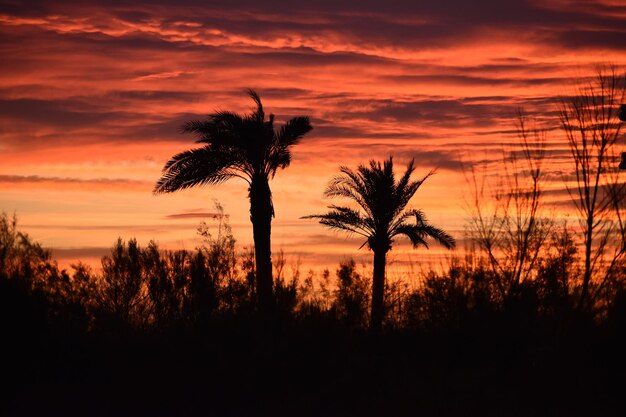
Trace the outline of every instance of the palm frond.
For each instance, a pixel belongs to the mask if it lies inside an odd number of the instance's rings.
[[[428,248],[428,244],[425,238],[431,238],[446,248],[451,249],[455,247],[456,243],[454,238],[444,231],[436,227],[424,223],[420,224],[411,224],[405,223],[398,226],[391,237],[394,237],[399,235],[403,235],[409,238],[414,247],[422,245]]]
[[[367,197],[371,194],[371,190],[365,182],[363,178],[358,171],[356,172],[347,167],[344,166],[340,167],[340,171],[343,175],[332,177],[324,193],[324,197],[333,197],[337,196],[350,198],[359,203],[371,216],[371,211],[368,206],[369,202]],[[350,189],[354,191],[350,195],[341,195],[340,189]]]
[[[235,112],[227,111],[217,111],[209,115],[209,121],[215,126],[225,130],[233,130],[239,128],[243,122],[245,118],[245,116]]]
[[[304,116],[299,116],[291,119],[284,124],[276,133],[275,143],[277,147],[282,148],[288,148],[288,147],[298,143],[303,136],[312,130],[309,118]]]
[[[247,93],[249,96],[255,103],[257,107],[257,108],[253,114],[253,116],[257,121],[262,122],[264,121],[265,117],[265,115],[262,103],[260,97],[254,89],[248,88]]]
[[[289,148],[296,143],[307,133],[312,129],[308,117],[298,117],[290,119],[286,124],[282,126],[275,132],[273,128],[272,119],[270,115],[270,122],[267,123],[267,129],[265,137],[269,140],[266,148],[264,171],[268,173],[270,177],[273,177],[278,169],[283,169],[289,166],[291,162],[291,153]]]
[[[205,127],[207,122],[203,120],[192,120],[183,124],[180,128],[180,133],[191,133],[196,134],[201,137],[204,135]]]
[[[176,155],[166,163],[163,169],[162,176],[157,182],[153,191],[155,194],[172,192],[189,188],[197,185],[212,184],[218,184],[232,177],[239,177],[244,178],[245,164],[238,155],[232,152],[226,152],[205,146],[205,147],[189,150]]]
[[[389,230],[390,234],[395,233],[396,229],[401,226],[405,224],[411,217],[415,217],[415,224],[420,225],[427,224],[427,220],[425,216],[424,212],[418,209],[410,209],[404,211],[394,218]]]
[[[414,159],[412,159],[407,166],[405,172],[402,176],[397,182],[396,185],[396,189],[399,190],[404,190],[410,182],[410,178],[415,169],[414,166]]]
[[[180,128],[183,133],[192,133],[198,138],[196,142],[214,146],[230,146],[238,148],[245,148],[245,143],[242,139],[243,123],[243,119],[240,115],[230,112],[217,112],[212,114],[205,120],[193,120],[186,123]]]
[[[371,217],[372,215],[371,211],[367,202],[361,193],[360,193],[353,187],[351,187],[344,182],[335,180],[330,182],[327,187],[324,194],[325,196],[330,198],[339,197],[347,198],[355,202],[364,210],[367,215]]]
[[[278,169],[283,169],[289,166],[291,162],[291,152],[287,149],[281,149],[276,151],[269,154],[266,158],[266,167],[264,172],[267,172],[269,177],[273,178]]]
[[[402,224],[397,227],[394,232],[393,237],[400,235],[406,236],[411,242],[414,248],[421,246],[428,248],[429,247],[428,243],[425,239],[425,235],[423,234],[420,226],[412,224]]]
[[[399,181],[394,194],[395,206],[396,206],[395,210],[394,217],[398,216],[406,207],[417,191],[421,186],[430,176],[434,175],[435,171],[432,170],[419,180],[413,181],[403,181],[405,176]]]
[[[425,235],[433,239],[443,246],[448,249],[452,249],[456,247],[456,242],[454,238],[449,234],[441,229],[438,228],[431,225],[422,225],[421,227]]]
[[[324,214],[303,216],[302,219],[315,219],[319,220],[319,223],[331,228],[345,231],[363,236],[368,238],[373,232],[370,223],[360,215],[357,211],[347,207],[332,205],[328,207],[329,211]]]

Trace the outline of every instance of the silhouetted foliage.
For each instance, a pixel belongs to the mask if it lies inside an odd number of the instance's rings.
[[[626,228],[624,208],[626,204],[626,185],[615,162],[617,151],[613,148],[621,134],[621,124],[618,118],[620,106],[626,98],[626,74],[616,74],[615,68],[605,69],[599,69],[596,79],[588,81],[579,81],[574,95],[562,100],[560,108],[560,121],[566,136],[574,165],[575,183],[568,191],[577,214],[581,230],[583,269],[577,304],[579,309],[591,311],[598,306],[597,300],[601,298],[607,286],[615,285],[616,280],[623,281],[622,270],[626,262]]]
[[[0,253],[4,254],[0,274],[0,321],[7,360],[2,373],[12,383],[7,392],[10,400],[0,405],[3,414],[36,415],[43,413],[88,414],[175,414],[182,410],[191,415],[333,415],[412,414],[418,401],[420,413],[457,415],[470,409],[477,414],[552,415],[552,409],[572,415],[595,413],[618,416],[621,385],[607,382],[625,371],[622,337],[626,321],[624,287],[611,287],[612,298],[603,299],[607,313],[600,322],[576,313],[578,267],[576,246],[568,228],[551,232],[549,248],[537,262],[536,278],[526,282],[516,297],[505,300],[499,294],[497,273],[480,257],[453,258],[446,269],[421,275],[414,287],[400,281],[389,282],[385,289],[386,323],[385,342],[367,337],[370,282],[352,259],[342,262],[334,273],[309,271],[302,280],[297,261],[291,266],[279,253],[274,291],[276,310],[271,327],[261,326],[253,311],[253,287],[249,277],[254,265],[252,251],[238,252],[225,215],[216,225],[201,225],[202,245],[193,251],[162,251],[153,241],[143,248],[136,240],[117,241],[102,262],[102,270],[93,271],[79,263],[68,272],[59,270],[47,251],[18,231],[15,220],[3,215],[0,224]],[[588,359],[572,368],[571,364],[582,354]],[[511,389],[525,401],[512,403]]]
[[[470,216],[467,229],[467,236],[480,250],[487,260],[497,293],[504,303],[519,297],[524,290],[536,277],[537,263],[546,246],[546,242],[554,227],[554,221],[545,214],[544,190],[546,173],[544,168],[546,132],[531,124],[528,119],[520,110],[517,120],[517,133],[520,144],[504,151],[503,160],[495,176],[495,183],[487,183],[487,178],[483,177],[481,182],[477,181],[475,167],[471,170],[470,188],[472,193],[469,205]],[[492,201],[493,205],[485,204],[485,201]]]
[[[32,241],[28,235],[17,230],[17,220],[16,216],[10,217],[4,212],[0,217],[0,273],[3,277],[11,279],[20,277],[29,280],[27,284],[34,288],[38,288],[42,286],[46,283],[48,275],[56,273],[55,266],[50,257],[50,251],[45,249],[38,243]]]
[[[365,327],[369,321],[368,308],[370,304],[370,299],[371,287],[369,281],[356,272],[355,260],[351,259],[340,264],[336,272],[338,283],[335,293],[335,301],[333,306],[339,319],[343,321],[350,327]]]
[[[141,327],[146,326],[149,320],[148,303],[148,287],[146,279],[146,265],[144,261],[144,252],[140,250],[136,240],[132,239],[126,244],[119,238],[111,251],[111,255],[102,258],[102,277],[97,296],[100,308],[112,314],[112,316],[124,323]]]
[[[542,303],[543,312],[558,314],[574,308],[574,301],[572,297],[572,290],[578,287],[577,280],[580,276],[578,250],[572,234],[565,225],[561,231],[554,231],[551,235],[549,245],[538,262],[536,284],[537,294]]]

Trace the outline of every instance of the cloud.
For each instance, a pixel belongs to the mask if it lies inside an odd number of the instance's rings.
[[[135,115],[127,113],[104,108],[82,101],[70,99],[53,100],[29,99],[0,99],[0,120],[15,120],[28,123],[28,126],[52,126],[72,129],[93,126],[107,122],[125,120],[132,120]]]
[[[85,8],[73,2],[52,2],[48,0],[28,8],[6,7],[2,21],[5,25],[35,27],[72,37],[117,43],[117,47],[140,47],[135,42],[149,42],[169,43],[176,49],[198,46],[225,49],[239,49],[244,53],[252,53],[255,59],[277,61],[287,57],[294,64],[303,59],[308,63],[313,55],[322,66],[335,58],[342,62],[366,59],[399,59],[410,49],[452,48],[484,41],[503,41],[537,45],[555,43],[567,46],[572,38],[579,47],[599,48],[623,50],[619,41],[623,34],[623,16],[618,8],[602,7],[576,7],[561,5],[557,8],[545,1],[521,1],[514,4],[491,0],[478,0],[469,4],[462,0],[451,1],[444,4],[404,1],[381,5],[378,1],[294,3],[277,6],[277,1],[260,7],[257,2],[249,1],[226,3],[197,2],[193,0],[178,2],[160,2],[159,6],[141,2],[126,3],[107,2],[106,6],[95,3],[89,6],[89,17],[85,18]],[[178,77],[182,69],[171,71],[159,71],[138,77]],[[281,49],[294,51],[283,55]]]
[[[116,224],[112,225],[98,224],[81,225],[71,224],[29,224],[23,224],[25,229],[63,231],[75,234],[75,232],[116,231],[120,237],[123,233],[146,234],[162,234],[174,230],[190,231],[189,224],[176,224],[172,223],[166,224],[147,224],[143,225],[127,224]]]
[[[465,75],[463,74],[447,74],[443,75],[439,74],[413,75],[396,75],[384,76],[385,79],[402,84],[412,83],[425,84],[432,83],[436,84],[453,85],[473,86],[477,87],[484,86],[506,86],[504,85],[520,86],[557,85],[563,83],[563,78],[557,77],[517,78],[511,78],[504,69],[497,71],[495,77]],[[455,71],[449,67],[448,72]]]
[[[44,177],[36,175],[4,175],[0,174],[0,183],[6,186],[35,187],[51,188],[49,187],[94,191],[133,191],[131,192],[150,190],[153,184],[149,182],[120,178],[97,178],[87,179],[73,178],[51,177]]]
[[[461,172],[463,169],[463,162],[457,149],[443,146],[444,149],[431,149],[437,147],[432,145],[428,149],[423,146],[388,144],[370,144],[365,147],[361,144],[356,143],[352,144],[346,144],[342,146],[354,158],[364,162],[369,159],[372,159],[372,155],[377,155],[378,159],[386,158],[390,156],[394,157],[396,162],[401,165],[406,163],[411,160],[415,160],[415,166],[420,170],[440,169]]]
[[[499,102],[490,104],[465,102],[461,99],[437,99],[407,100],[377,99],[369,100],[358,99],[342,101],[342,107],[348,109],[339,117],[352,119],[357,118],[378,121],[389,121],[425,124],[434,124],[440,126],[466,126],[483,127],[497,125],[500,118],[511,119],[515,114],[517,108],[516,104]]]
[[[168,219],[178,220],[183,219],[218,219],[224,217],[224,215],[219,213],[203,212],[194,212],[190,213],[176,213],[167,215],[163,218]]]
[[[51,251],[53,259],[58,259],[62,263],[66,263],[63,261],[72,261],[73,264],[81,260],[93,260],[94,258],[99,259],[110,254],[112,250],[108,247],[81,247],[79,248],[52,248]],[[98,264],[95,262],[88,262],[96,265]]]
[[[623,50],[624,46],[624,37],[626,37],[626,29],[623,27],[613,30],[607,30],[606,28],[595,30],[587,30],[585,29],[560,31],[554,35],[555,40],[559,42],[563,47],[570,48],[578,48]]]
[[[134,103],[139,102],[191,102],[196,102],[205,97],[205,93],[200,92],[186,91],[153,90],[113,90],[106,95],[113,99],[120,99],[130,101]]]
[[[137,77],[131,80],[137,82],[153,80],[157,80],[177,78],[189,74],[193,74],[192,72],[178,71],[172,71],[168,72],[164,72],[144,75]]]

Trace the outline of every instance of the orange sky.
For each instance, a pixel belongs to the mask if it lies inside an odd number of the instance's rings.
[[[165,248],[193,248],[198,244],[195,229],[218,199],[229,215],[237,241],[244,246],[252,242],[245,183],[233,181],[216,187],[195,189],[170,195],[154,196],[150,193],[164,163],[175,153],[193,146],[193,138],[179,133],[180,124],[218,109],[245,112],[252,108],[244,90],[250,86],[260,93],[266,108],[282,120],[298,115],[310,115],[315,129],[294,149],[292,166],[278,174],[272,184],[276,210],[273,232],[274,251],[282,247],[292,260],[299,256],[303,265],[334,265],[343,257],[359,254],[359,259],[369,259],[365,250],[357,251],[360,242],[336,234],[301,216],[322,212],[327,202],[322,197],[323,186],[339,167],[394,156],[399,167],[415,157],[418,176],[438,166],[438,171],[418,192],[412,204],[423,209],[432,223],[461,238],[466,215],[462,197],[468,192],[460,165],[499,160],[502,145],[515,141],[515,113],[520,106],[548,127],[558,126],[555,115],[557,98],[573,91],[571,79],[592,74],[597,63],[626,65],[626,3],[618,0],[587,1],[553,0],[504,2],[495,0],[465,1],[318,1],[314,2],[196,1],[105,2],[46,0],[2,3],[0,14],[0,211],[17,212],[22,229],[54,251],[63,266],[78,258],[93,263],[119,237],[136,237],[144,245],[152,238]],[[568,160],[559,131],[549,132],[551,162],[562,163]],[[411,254],[413,260],[429,258],[423,249]],[[402,245],[391,253],[407,252]]]

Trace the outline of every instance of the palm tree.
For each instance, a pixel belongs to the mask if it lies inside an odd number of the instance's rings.
[[[405,172],[397,182],[393,170],[393,161],[391,157],[382,164],[371,159],[369,166],[359,165],[356,171],[346,167],[339,168],[342,174],[333,178],[329,183],[324,193],[325,197],[342,197],[350,199],[358,205],[356,209],[344,206],[328,205],[329,212],[325,214],[308,216],[304,218],[314,218],[327,227],[362,236],[367,239],[361,247],[366,246],[374,253],[374,264],[370,329],[373,334],[381,333],[384,312],[384,293],[386,258],[387,253],[392,247],[395,237],[402,235],[408,237],[414,247],[428,246],[426,238],[430,237],[449,249],[455,247],[455,239],[441,229],[428,224],[423,212],[416,209],[407,209],[407,205],[418,189],[433,172],[418,181],[411,181],[411,175],[414,171],[413,160],[409,163]],[[415,218],[415,223],[408,221]]]
[[[242,115],[227,111],[219,111],[209,115],[206,120],[195,120],[187,122],[182,128],[183,133],[192,133],[198,137],[197,143],[202,143],[204,146],[180,153],[171,158],[163,168],[162,175],[154,189],[154,193],[168,193],[200,185],[218,184],[233,178],[241,178],[249,184],[248,195],[250,202],[250,219],[252,223],[255,252],[256,282],[259,309],[266,312],[270,310],[273,303],[273,287],[271,253],[271,222],[274,215],[274,211],[269,180],[273,178],[278,169],[283,169],[289,166],[291,161],[291,147],[299,142],[302,137],[312,129],[308,117],[294,117],[279,128],[274,128],[274,115],[270,114],[267,120],[259,94],[252,90],[248,90],[248,94],[257,106],[252,114]]]

